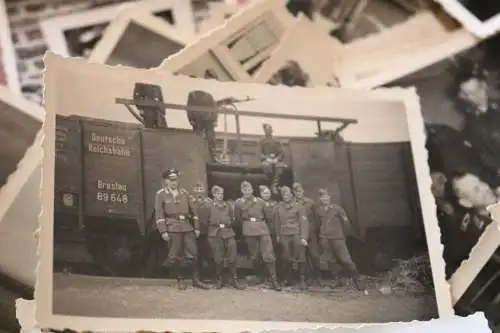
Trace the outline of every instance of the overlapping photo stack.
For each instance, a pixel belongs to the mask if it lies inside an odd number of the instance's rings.
[[[465,2],[412,0],[332,1],[238,0],[228,1],[145,0],[101,4],[39,19],[39,33],[48,52],[44,67],[24,82],[19,68],[25,59],[19,58],[17,69],[4,75],[13,93],[0,91],[1,100],[22,110],[41,110],[37,103],[45,106],[42,206],[38,282],[52,287],[37,290],[38,321],[53,329],[97,330],[125,327],[125,318],[148,319],[182,320],[171,325],[189,332],[188,320],[215,320],[206,327],[223,330],[231,322],[256,328],[252,323],[312,323],[380,323],[419,320],[484,312],[494,331],[500,320],[500,230],[491,207],[500,199],[500,139],[499,71],[500,41],[491,27],[495,15],[477,14]],[[26,152],[32,166],[15,172],[39,173],[42,159],[37,142]],[[33,273],[26,268],[13,277],[33,286]],[[21,189],[40,180],[32,175],[16,192],[26,195]],[[41,122],[37,121],[28,135],[32,142]],[[21,30],[12,19],[10,29],[15,37]],[[462,12],[466,9],[477,16],[474,21]]]

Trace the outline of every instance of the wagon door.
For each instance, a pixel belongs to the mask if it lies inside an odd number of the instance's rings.
[[[206,165],[209,155],[207,146],[200,136],[188,131],[168,130],[144,130],[142,134],[143,154],[144,189],[145,193],[146,219],[150,220],[154,210],[155,193],[162,188],[162,173],[169,168],[177,168],[181,173],[180,186],[190,191],[197,182],[201,182],[206,185]]]
[[[329,192],[333,202],[342,202],[336,164],[337,162],[337,156],[334,142],[330,140],[304,140],[294,139],[290,141],[290,150],[294,181],[297,181],[301,183],[307,196],[317,201],[318,193],[318,189],[323,188],[327,188]]]

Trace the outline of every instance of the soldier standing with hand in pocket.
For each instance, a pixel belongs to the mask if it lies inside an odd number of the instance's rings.
[[[186,190],[178,187],[178,183],[179,171],[175,169],[169,169],[163,173],[164,187],[156,193],[155,204],[155,208],[156,226],[162,237],[168,244],[168,248],[169,252],[165,263],[173,270],[177,279],[178,289],[183,290],[188,287],[183,280],[186,276],[185,269],[189,269],[193,287],[204,289],[208,289],[210,287],[200,282],[197,264],[197,247],[196,240],[200,233],[198,218],[194,212],[192,203]]]
[[[232,228],[232,224],[234,219],[233,209],[228,203],[224,201],[224,191],[222,187],[218,186],[212,186],[212,193],[214,200],[211,206],[209,217],[208,234],[208,240],[213,253],[216,267],[216,288],[221,289],[224,285],[224,278],[223,274],[226,262],[229,269],[230,276],[229,277],[230,284],[236,289],[242,290],[244,287],[238,283],[236,266],[237,252],[237,246],[235,238],[235,234]]]
[[[348,248],[346,242],[344,230],[344,225],[349,223],[347,215],[342,207],[331,203],[331,199],[326,189],[320,189],[319,194],[320,204],[317,208],[317,213],[320,223],[320,239],[321,247],[326,258],[335,280],[332,284],[331,288],[337,287],[340,283],[339,278],[340,268],[343,268],[344,270],[353,281],[359,290],[358,279],[358,271],[356,266],[352,259]]]

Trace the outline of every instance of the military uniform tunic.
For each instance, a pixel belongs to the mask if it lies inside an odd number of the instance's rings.
[[[238,222],[242,224],[242,232],[245,237],[250,254],[251,257],[254,262],[261,258],[266,263],[274,263],[275,261],[274,251],[270,234],[265,218],[264,208],[266,203],[261,199],[253,196],[249,198],[239,198],[235,204],[235,217]]]
[[[199,220],[200,231],[200,235],[197,240],[198,250],[198,255],[200,259],[206,261],[212,259],[212,254],[211,247],[208,241],[208,228],[210,211],[212,206],[213,202],[210,198],[206,197],[196,197],[192,196],[191,200],[195,214]]]
[[[301,244],[301,239],[307,240],[308,236],[309,226],[306,215],[305,208],[296,202],[285,203],[287,202],[280,202],[276,209],[276,228],[282,250],[283,262],[288,262],[293,261],[301,263],[305,262],[305,246]]]
[[[156,225],[158,230],[162,234],[166,232],[169,234],[167,264],[186,262],[196,260],[197,250],[196,238],[194,234],[194,230],[199,230],[199,222],[187,191],[183,189],[179,189],[176,193],[166,188],[160,190],[156,193],[155,204]]]
[[[337,205],[329,204],[331,205],[321,205],[315,210],[320,223],[319,227],[320,241],[321,247],[326,260],[330,266],[337,268],[337,264],[339,264],[351,275],[357,275],[357,269],[352,259],[346,244],[344,230],[344,224],[347,219],[347,215],[343,209],[343,208]]]
[[[300,199],[295,199],[297,203],[298,203],[304,207],[306,216],[309,224],[308,243],[307,250],[314,261],[319,262],[320,258],[320,254],[319,233],[318,220],[315,211],[316,204],[311,198],[304,197]]]
[[[235,234],[232,228],[234,217],[232,206],[226,202],[218,203],[220,202],[213,202],[209,214],[208,238],[214,257],[215,264],[221,264],[226,260],[229,265],[235,262],[237,257],[237,246],[235,238]]]

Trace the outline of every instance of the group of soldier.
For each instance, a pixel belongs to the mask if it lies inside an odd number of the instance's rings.
[[[185,278],[191,278],[193,287],[204,289],[212,288],[200,280],[200,268],[205,260],[215,265],[215,288],[220,289],[227,283],[237,289],[245,289],[238,279],[236,268],[237,250],[234,227],[241,228],[253,265],[254,272],[262,282],[269,281],[273,290],[281,291],[283,283],[289,286],[295,284],[294,273],[298,269],[300,289],[306,289],[306,264],[309,260],[312,265],[311,276],[317,285],[323,286],[320,274],[320,257],[324,256],[334,277],[330,287],[335,288],[341,283],[341,273],[345,273],[357,285],[358,272],[346,245],[344,228],[349,221],[345,212],[339,205],[333,204],[326,189],[319,190],[319,203],[305,196],[301,183],[294,183],[292,187],[280,186],[281,202],[273,201],[271,190],[266,186],[259,186],[260,197],[255,196],[253,185],[246,180],[241,183],[241,197],[234,202],[226,201],[224,197],[224,189],[217,185],[211,187],[212,200],[207,196],[203,184],[197,184],[191,193],[179,187],[179,170],[170,169],[163,173],[164,187],[156,193],[155,209],[157,229],[168,245],[168,256],[166,262],[170,271],[174,273],[179,289],[187,289]]]

